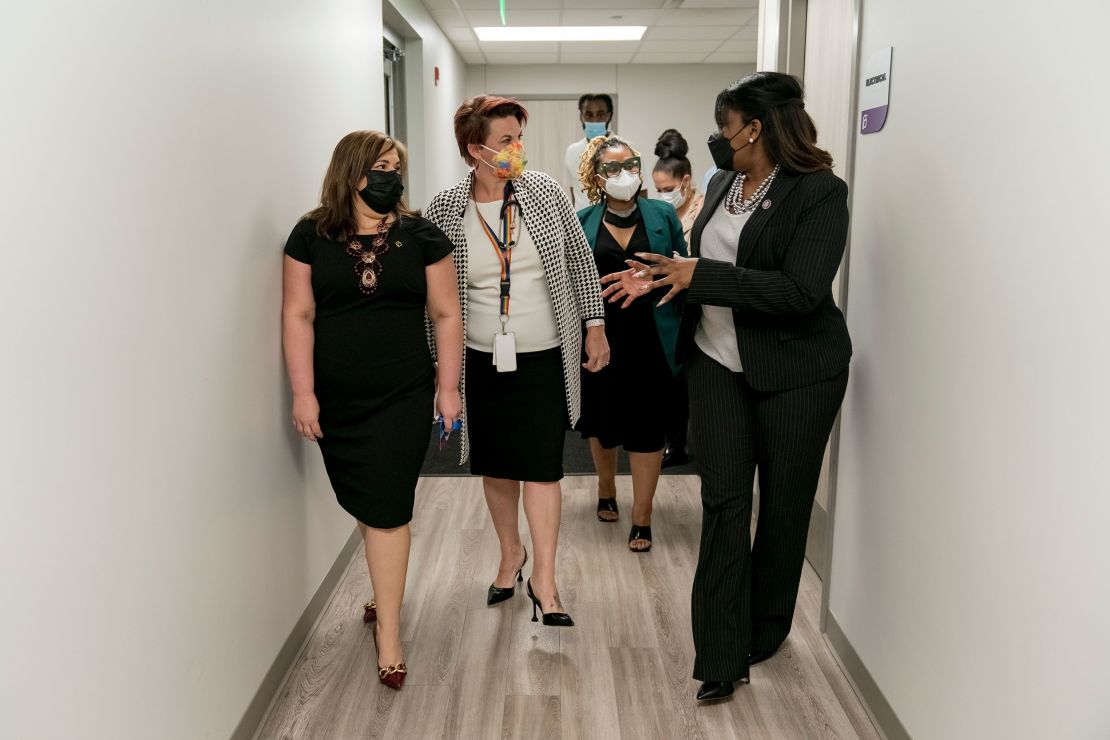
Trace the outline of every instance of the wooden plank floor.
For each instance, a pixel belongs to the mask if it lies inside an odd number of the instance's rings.
[[[370,629],[361,622],[361,605],[371,594],[363,552],[358,550],[320,621],[286,679],[256,737],[262,740],[355,740],[363,738],[532,738],[576,740],[703,739],[880,738],[818,632],[820,583],[807,564],[793,630],[780,655],[752,669],[752,684],[738,687],[732,701],[714,706],[696,706],[688,599],[701,526],[697,478],[667,475],[660,482],[653,521],[654,547],[650,553],[636,555],[625,549],[631,504],[630,479],[619,478],[620,524],[601,524],[595,518],[596,479],[584,476],[566,478],[558,576],[563,602],[577,624],[566,630],[531,623],[531,607],[523,593],[491,609],[485,606],[486,590],[497,568],[498,547],[477,478],[425,478],[418,487],[403,632],[409,675],[403,691],[394,692],[379,684]]]

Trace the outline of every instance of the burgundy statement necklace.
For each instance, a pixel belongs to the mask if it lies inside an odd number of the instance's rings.
[[[347,245],[347,253],[355,259],[353,266],[354,272],[358,278],[360,291],[367,296],[373,295],[379,286],[382,269],[382,264],[380,258],[389,248],[387,236],[391,225],[387,216],[381,220],[373,235],[369,248],[365,247],[355,233],[350,236]]]

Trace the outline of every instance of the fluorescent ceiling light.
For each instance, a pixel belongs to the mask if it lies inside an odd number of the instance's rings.
[[[639,41],[646,30],[646,26],[549,26],[545,27],[475,27],[474,31],[482,42],[563,42],[586,41]]]

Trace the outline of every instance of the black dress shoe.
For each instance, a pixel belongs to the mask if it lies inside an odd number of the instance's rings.
[[[530,579],[527,581],[527,594],[533,604],[533,609],[532,622],[540,621],[537,617],[537,609],[542,616],[542,624],[546,626],[570,627],[575,625],[569,614],[560,612],[544,613],[539,600],[532,589]]]
[[[749,653],[748,662],[749,666],[763,662],[774,656],[777,652],[777,648],[774,650],[753,650]]]
[[[487,606],[492,606],[507,600],[511,598],[515,593],[515,584],[507,588],[501,588],[491,584],[488,590],[487,597]],[[517,582],[523,581],[522,570],[526,564],[528,559],[528,554],[526,548],[524,550],[524,559],[517,574]]]
[[[665,469],[682,465],[688,464],[690,459],[687,451],[683,448],[667,448],[662,457],[661,468]]]
[[[697,701],[707,701],[725,698],[733,694],[734,689],[734,682],[721,682],[707,681],[702,684],[697,693]]]

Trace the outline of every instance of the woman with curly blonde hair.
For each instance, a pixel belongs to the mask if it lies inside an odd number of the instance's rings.
[[[606,324],[611,353],[610,364],[597,373],[582,375],[582,417],[577,429],[589,441],[599,482],[597,516],[604,523],[619,519],[615,481],[618,446],[629,452],[634,498],[629,546],[635,553],[650,550],[652,502],[659,475],[666,434],[667,413],[665,407],[675,396],[675,377],[678,369],[674,355],[681,315],[679,307],[669,303],[658,307],[644,300],[624,309],[614,302],[606,305]],[[638,198],[643,187],[640,156],[626,140],[612,135],[591,139],[582,157],[578,172],[582,188],[593,205],[577,213],[601,275],[627,270],[626,259],[638,252],[650,252],[668,257],[687,254],[685,239],[673,206],[661,201]],[[650,398],[652,403],[628,402]]]

